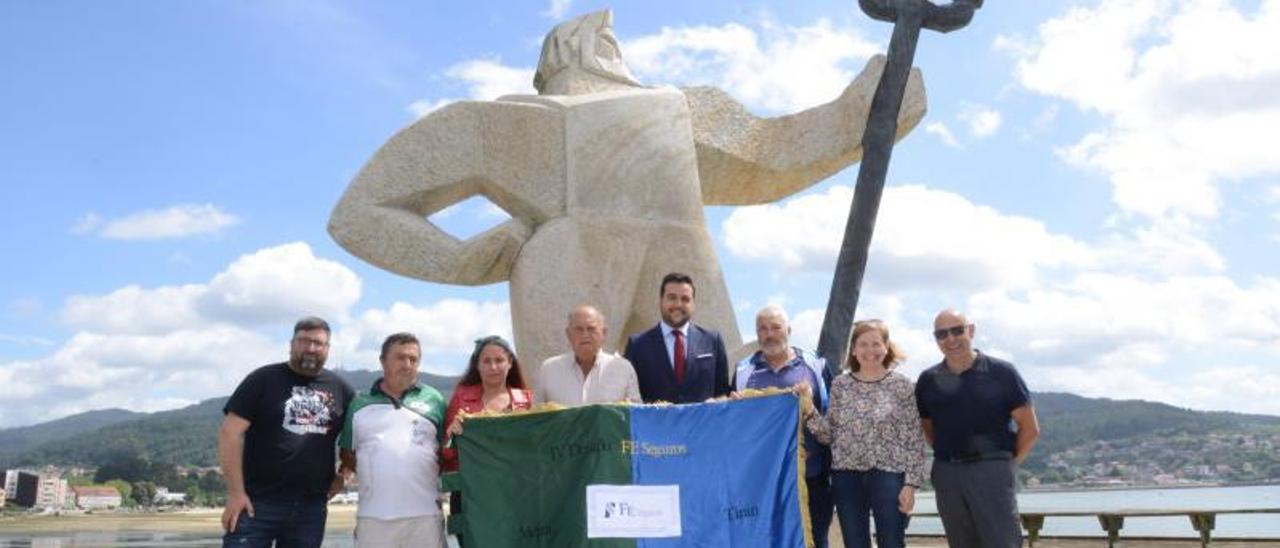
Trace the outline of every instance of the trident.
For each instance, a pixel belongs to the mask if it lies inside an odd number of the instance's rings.
[[[847,339],[858,301],[876,218],[897,129],[897,121],[921,28],[942,32],[957,30],[968,24],[984,0],[957,0],[945,5],[938,5],[926,0],[859,0],[860,8],[873,19],[895,23],[887,55],[887,63],[874,94],[862,143],[863,155],[841,249],[838,257],[817,351],[826,361],[833,374],[837,374],[846,352]]]

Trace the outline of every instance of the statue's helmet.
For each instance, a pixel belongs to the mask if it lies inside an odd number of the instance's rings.
[[[557,25],[545,37],[537,70],[532,83],[540,94],[553,95],[562,95],[594,92],[617,87],[641,87],[623,61],[620,49],[612,28],[613,17],[611,10],[602,10],[581,16]]]

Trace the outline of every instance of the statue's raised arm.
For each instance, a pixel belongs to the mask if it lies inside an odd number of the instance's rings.
[[[468,285],[490,284],[507,280],[521,246],[543,220],[564,214],[563,162],[553,160],[563,156],[562,117],[548,108],[534,104],[501,100],[493,102],[464,101],[441,108],[394,135],[363,167],[332,212],[328,229],[337,242],[353,254],[377,266],[407,276],[435,282]],[[511,219],[462,242],[427,219],[432,214],[476,195],[482,195],[511,215]]]
[[[861,159],[861,143],[873,95],[885,64],[884,56],[874,56],[853,82],[833,101],[798,113],[772,118],[760,118],[747,111],[745,107],[717,88],[701,87],[683,89],[690,107],[698,161],[698,174],[705,203],[717,205],[745,205],[771,202],[795,194]],[[919,69],[914,69],[911,75],[901,110],[896,138],[903,138],[923,117],[926,110],[926,97]]]
[[[878,58],[832,103],[773,120],[757,118],[718,90],[644,86],[629,72],[613,29],[613,15],[605,9],[562,22],[546,34],[533,83],[538,95],[513,95],[486,102],[464,101],[437,110],[392,137],[361,170],[332,213],[329,231],[346,250],[375,265],[404,275],[436,282],[471,285],[508,281],[514,335],[526,373],[535,377],[537,363],[563,352],[565,336],[560,318],[577,304],[591,304],[608,317],[606,349],[620,350],[628,335],[652,328],[660,319],[654,290],[667,272],[682,272],[696,279],[699,323],[722,333],[724,344],[732,353],[741,343],[731,301],[706,223],[704,204],[758,204],[793,194],[858,160],[871,96],[884,64]],[[437,211],[479,194],[509,212],[511,220],[462,242],[427,220]],[[898,135],[906,134],[924,115],[924,93],[917,74],[910,87]]]

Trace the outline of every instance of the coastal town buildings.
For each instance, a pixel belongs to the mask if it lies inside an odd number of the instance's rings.
[[[42,509],[59,510],[67,506],[69,489],[68,481],[53,473],[38,473],[22,470],[10,470],[5,473],[7,486],[11,475],[13,479],[12,501],[17,506]],[[6,494],[11,492],[5,489]]]
[[[120,493],[115,487],[101,487],[77,486],[71,488],[74,499],[75,507],[86,510],[113,509],[121,506],[123,500]]]

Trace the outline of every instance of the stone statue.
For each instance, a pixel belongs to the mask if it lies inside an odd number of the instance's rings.
[[[363,260],[403,275],[439,283],[478,285],[508,281],[516,346],[532,376],[543,359],[564,352],[563,316],[578,303],[590,303],[606,314],[610,348],[618,350],[627,335],[653,326],[658,320],[659,281],[667,271],[690,273],[696,282],[699,324],[719,330],[731,352],[741,344],[732,306],[705,222],[703,206],[762,204],[792,195],[859,160],[861,140],[872,94],[885,62],[877,56],[833,102],[771,120],[756,117],[720,89],[644,87],[628,72],[612,29],[612,13],[606,9],[558,25],[546,37],[533,84],[540,94],[505,96],[491,102],[461,101],[436,110],[393,136],[360,171],[332,213],[328,229],[337,242]],[[428,221],[436,211],[480,194],[510,214],[511,219],[463,242]],[[914,127],[925,113],[925,95],[918,70],[913,72],[900,117],[899,139]]]

